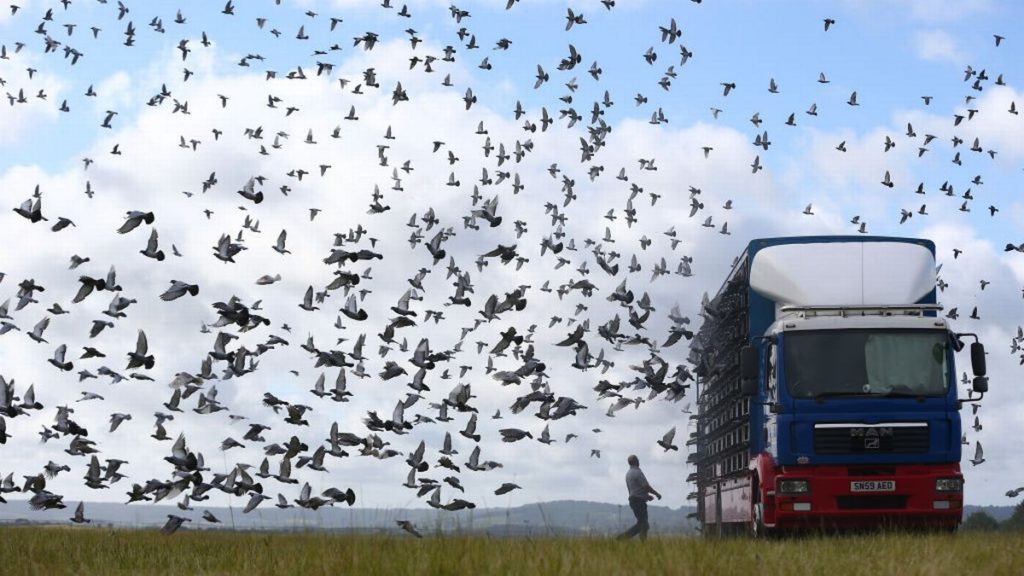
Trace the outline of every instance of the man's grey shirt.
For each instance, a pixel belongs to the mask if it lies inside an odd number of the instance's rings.
[[[647,500],[650,486],[644,474],[638,466],[631,466],[626,474],[626,483],[630,499],[640,499]]]

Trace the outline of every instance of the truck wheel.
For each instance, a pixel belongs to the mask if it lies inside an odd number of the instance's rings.
[[[750,536],[756,539],[765,539],[770,538],[775,535],[775,531],[765,526],[763,518],[763,504],[761,498],[761,493],[759,483],[756,475],[753,482],[751,512],[751,518],[749,526],[749,530]]]
[[[757,501],[752,504],[752,510],[750,526],[750,536],[756,539],[768,538],[767,529],[763,523],[763,507],[761,502]]]

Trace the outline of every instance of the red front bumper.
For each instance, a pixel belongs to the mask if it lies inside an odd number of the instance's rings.
[[[936,490],[936,480],[942,478],[962,479],[959,464],[936,465],[856,466],[789,466],[777,468],[774,482],[765,488],[765,524],[783,528],[870,528],[887,526],[944,528],[955,529],[962,520],[963,492],[940,492]],[[781,493],[778,489],[782,480],[807,480],[810,489],[808,494]]]

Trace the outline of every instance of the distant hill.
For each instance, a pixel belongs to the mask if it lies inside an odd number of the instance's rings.
[[[192,529],[283,530],[319,530],[367,532],[395,530],[397,519],[410,520],[423,532],[472,532],[500,536],[614,534],[632,526],[634,519],[628,506],[584,501],[553,501],[508,508],[479,508],[455,513],[430,509],[402,509],[328,508],[315,512],[298,508],[278,509],[268,500],[250,514],[242,514],[241,508],[207,507],[193,502],[194,511],[183,511],[172,505],[86,503],[85,513],[94,526],[141,528],[161,526],[169,513],[194,518],[186,527]],[[68,509],[37,512],[30,509],[25,501],[12,500],[0,507],[0,523],[67,523],[78,501],[68,502]],[[670,508],[651,504],[649,514],[652,534],[685,534],[694,532],[698,522],[687,515],[695,511],[693,507]],[[984,511],[1000,522],[1010,517],[1013,506],[968,506],[964,510],[964,518],[976,511]],[[200,519],[206,509],[222,522],[216,525]]]
[[[1009,518],[1012,514],[1015,506],[984,506],[964,505],[964,514],[963,516],[965,519],[973,513],[979,511],[985,512],[1000,522],[1002,522]]]
[[[453,513],[428,509],[394,509],[328,508],[315,512],[297,508],[276,509],[271,501],[267,501],[251,513],[242,515],[241,508],[207,507],[193,502],[194,511],[183,511],[174,506],[141,504],[85,503],[85,515],[96,525],[145,528],[163,525],[168,514],[191,517],[194,521],[187,528],[221,528],[245,530],[319,530],[360,531],[395,530],[397,519],[410,520],[425,532],[481,532],[493,535],[608,534],[620,532],[634,523],[629,506],[581,501],[554,501],[509,508],[481,508]],[[33,512],[24,501],[10,500],[8,504],[0,506],[0,523],[28,522],[33,523],[67,523],[78,501],[68,502],[68,509]],[[695,510],[689,506],[676,509],[653,505],[648,508],[652,533],[690,533],[697,523],[686,516]],[[208,510],[222,522],[214,525],[200,519],[204,510]]]

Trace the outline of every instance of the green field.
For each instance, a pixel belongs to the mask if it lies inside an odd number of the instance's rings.
[[[765,542],[741,539],[709,540],[681,537],[652,538],[645,543],[616,541],[602,538],[498,539],[479,537],[410,538],[399,536],[340,536],[323,533],[293,534],[183,531],[166,538],[157,532],[99,529],[12,527],[0,529],[0,574],[78,575],[137,574],[164,574],[178,576],[194,574],[298,575],[453,574],[724,574],[907,575],[1024,574],[1024,539],[1016,534],[919,535],[889,534],[843,537],[814,537]]]

